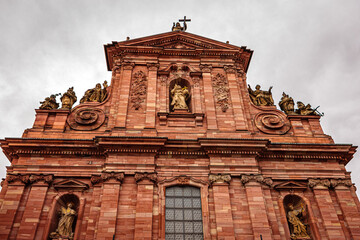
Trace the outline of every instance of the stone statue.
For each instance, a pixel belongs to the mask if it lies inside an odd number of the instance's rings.
[[[299,208],[297,209],[290,203],[288,206],[289,209],[287,213],[287,217],[288,221],[291,226],[291,231],[290,229],[291,235],[291,239],[310,239],[310,237],[307,232],[305,224],[300,220],[305,212],[305,207],[301,204]]]
[[[268,91],[266,91],[260,90],[260,85],[256,85],[256,89],[254,92],[251,88],[249,84],[248,87],[250,98],[255,105],[258,106],[270,106],[274,105],[274,103],[271,92],[272,86],[270,87]]]
[[[174,21],[172,28],[172,31],[183,31],[183,26],[182,28],[179,22],[176,23],[176,25]]]
[[[52,232],[50,235],[50,238],[63,238],[72,239],[74,234],[73,231],[73,224],[75,217],[77,213],[76,212],[73,208],[73,204],[68,202],[67,207],[68,208],[62,207],[61,208],[61,213],[60,211],[61,216],[58,223],[58,228],[57,226],[56,232]]]
[[[38,108],[42,109],[51,110],[56,109],[60,106],[59,105],[56,100],[56,96],[61,95],[59,94],[53,94],[51,95],[49,96],[51,97],[46,97],[44,101],[40,102],[41,106]]]
[[[62,109],[71,109],[73,105],[77,100],[77,98],[75,92],[73,91],[73,87],[72,87],[68,89],[67,92],[64,93],[60,99],[62,103]]]
[[[173,110],[188,110],[188,106],[187,106],[186,102],[189,98],[190,95],[188,91],[186,86],[182,88],[180,85],[176,84],[175,84],[174,88],[171,91],[171,95],[172,99],[171,106],[173,106]]]
[[[282,111],[284,111],[287,115],[291,115],[295,114],[294,107],[294,103],[293,98],[283,92],[282,97],[279,103],[279,105]]]
[[[298,109],[296,111],[297,114],[302,115],[319,115],[317,114],[317,110],[318,106],[316,109],[312,109],[310,104],[307,104],[306,106],[300,101],[298,101],[297,104]]]
[[[102,102],[106,99],[107,95],[107,90],[108,84],[107,86],[107,81],[104,81],[103,86],[104,87],[102,90],[101,85],[102,84],[98,83],[96,84],[95,88],[91,89],[88,89],[85,93],[83,97],[80,101],[80,103],[89,102],[97,102],[101,103]]]

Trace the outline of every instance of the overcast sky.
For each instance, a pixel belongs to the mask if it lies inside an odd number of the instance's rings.
[[[275,1],[266,0],[230,1],[135,1],[92,1],[88,0],[80,1],[41,0],[33,1],[0,0],[0,138],[11,137],[21,137],[23,130],[32,126],[35,115],[34,109],[39,107],[39,101],[54,93],[62,93],[73,85],[79,100],[86,90],[105,80],[110,80],[112,74],[107,71],[103,45],[115,41],[124,41],[128,35],[131,39],[170,31],[172,23],[185,15],[193,20],[188,24],[188,32],[239,46],[246,46],[254,51],[248,72],[248,83],[254,86],[259,83],[264,89],[273,86],[273,97],[277,104],[283,91],[293,97],[295,101],[302,101],[315,107],[321,105],[320,110],[326,115],[320,120],[324,131],[333,137],[336,143],[350,143],[357,146],[360,144],[360,81],[360,0],[334,1],[327,0]],[[360,187],[360,156],[357,152],[351,163],[347,164],[347,170],[352,172],[352,180]],[[10,165],[4,154],[0,154],[0,177],[5,177],[5,165]]]

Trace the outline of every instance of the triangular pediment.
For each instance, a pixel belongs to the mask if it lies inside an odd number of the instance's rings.
[[[88,189],[89,185],[75,179],[66,179],[68,180],[63,180],[59,182],[55,183],[53,185],[55,189],[59,190],[63,189],[68,190],[76,190],[80,191]]]
[[[130,46],[138,46],[155,47],[159,47],[169,49],[219,49],[238,50],[242,48],[235,46],[222,42],[200,36],[186,32],[177,32],[170,32],[137,39],[130,40],[122,42],[119,42],[119,45]]]
[[[293,181],[289,181],[285,182],[278,184],[275,186],[273,187],[276,189],[306,189],[307,187],[308,186],[304,183],[297,182]]]

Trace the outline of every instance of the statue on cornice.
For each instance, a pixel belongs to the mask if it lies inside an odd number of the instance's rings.
[[[291,239],[310,239],[310,237],[307,232],[305,224],[300,220],[305,213],[305,207],[301,203],[300,206],[295,209],[294,205],[290,203],[288,206],[287,218],[292,228],[291,231]]]
[[[294,110],[294,103],[293,98],[283,92],[282,97],[279,103],[280,109],[286,113],[288,115],[292,115],[296,114]]]
[[[80,103],[89,102],[97,102],[101,103],[102,102],[106,99],[107,95],[107,90],[108,86],[107,81],[104,81],[103,85],[103,89],[101,88],[101,84],[99,83],[96,84],[95,88],[89,89],[86,91],[83,97],[80,101]]]
[[[272,86],[270,87],[268,91],[260,90],[260,85],[256,85],[255,89],[256,88],[255,92],[254,89],[253,91],[250,85],[248,85],[248,89],[250,98],[254,105],[259,106],[270,106],[274,105],[274,103],[271,92]]]
[[[73,87],[71,87],[62,95],[60,99],[62,103],[62,109],[71,109],[73,105],[77,100],[77,98],[75,92],[73,91]]]
[[[41,106],[40,105],[39,109],[43,109],[48,110],[58,109],[59,105],[56,100],[56,96],[60,95],[60,93],[58,94],[53,94],[49,96],[51,97],[46,97],[44,101],[40,102]]]
[[[183,22],[183,27],[181,26],[179,22],[177,22],[176,25],[174,21],[172,28],[172,31],[186,31],[187,27],[186,21],[187,22],[191,21],[191,19],[186,19],[186,16],[184,16],[184,19],[179,19],[180,22]]]
[[[297,108],[296,112],[297,114],[302,115],[318,115],[323,116],[323,113],[320,113],[316,110],[320,107],[318,106],[317,108],[313,109],[312,108],[310,104],[305,105],[303,102],[299,101],[297,103],[298,110]]]
[[[174,88],[171,91],[171,96],[172,98],[171,105],[173,108],[173,110],[188,110],[188,106],[187,106],[186,102],[189,98],[190,95],[188,90],[186,86],[182,88],[180,85],[176,84],[175,84]]]

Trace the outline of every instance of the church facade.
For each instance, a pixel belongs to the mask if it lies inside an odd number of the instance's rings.
[[[271,90],[262,90],[259,85],[253,89],[247,85],[246,75],[253,52],[245,47],[239,47],[185,32],[181,27],[171,32],[104,45],[108,70],[112,72],[111,83],[98,84],[87,91],[76,106],[77,97],[72,87],[61,96],[61,107],[56,101],[55,94],[44,100],[36,113],[34,125],[19,138],[6,138],[0,141],[3,151],[11,163],[3,182],[0,197],[0,239],[241,239],[360,239],[360,204],[345,166],[351,159],[357,148],[349,144],[335,144],[331,137],[323,133],[319,120],[322,115],[310,106],[299,102],[295,108],[293,99],[284,93],[278,110],[273,101]]]

